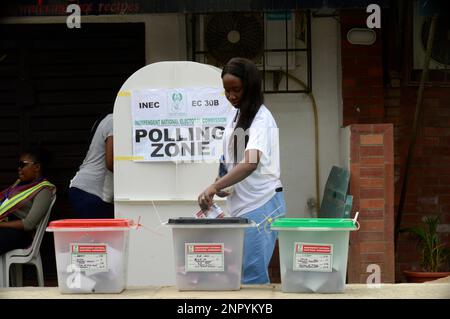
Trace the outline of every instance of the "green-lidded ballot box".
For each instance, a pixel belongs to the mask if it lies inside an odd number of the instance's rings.
[[[356,220],[357,215],[354,219],[328,218],[278,218],[272,224],[270,229],[279,231],[279,247],[281,280],[282,292],[317,293],[335,293],[342,292],[345,287],[349,241],[349,233],[360,228]]]

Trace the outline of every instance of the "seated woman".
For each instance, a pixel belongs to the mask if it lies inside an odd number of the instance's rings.
[[[28,247],[32,241],[33,230],[35,229],[48,210],[56,190],[55,186],[43,177],[43,173],[48,161],[48,155],[43,149],[37,148],[33,148],[24,152],[20,156],[18,166],[18,180],[12,185],[0,193],[0,255],[4,254],[10,250]]]

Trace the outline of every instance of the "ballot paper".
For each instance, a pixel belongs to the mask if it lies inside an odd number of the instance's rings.
[[[226,217],[226,215],[222,208],[218,205],[215,203],[213,203],[213,204],[209,209],[205,211],[201,210],[194,214],[194,218],[195,217],[200,219],[205,218],[213,219],[218,218],[222,218]]]

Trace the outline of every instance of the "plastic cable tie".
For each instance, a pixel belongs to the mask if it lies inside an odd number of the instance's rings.
[[[359,213],[360,212],[356,212],[354,218],[353,217],[353,222],[356,224],[357,228],[356,230],[359,230],[360,228],[360,224],[357,219],[358,219]]]

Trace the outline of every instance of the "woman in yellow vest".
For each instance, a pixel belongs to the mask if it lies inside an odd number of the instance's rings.
[[[18,180],[12,185],[0,193],[0,255],[14,249],[25,248],[31,244],[33,231],[44,216],[50,206],[52,198],[56,191],[56,187],[43,177],[44,169],[48,162],[49,157],[47,152],[40,148],[31,148],[20,155],[18,166]]]

